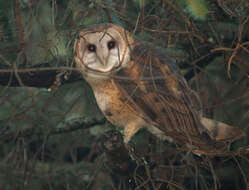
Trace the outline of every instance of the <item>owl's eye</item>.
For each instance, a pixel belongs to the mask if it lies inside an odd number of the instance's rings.
[[[107,44],[109,50],[114,48],[116,44],[116,42],[114,41],[109,41]]]
[[[93,44],[89,44],[87,47],[89,52],[96,52],[96,46]]]

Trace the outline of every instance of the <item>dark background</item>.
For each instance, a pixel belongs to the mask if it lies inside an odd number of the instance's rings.
[[[73,54],[73,44],[77,31],[90,25],[109,22],[123,26],[139,38],[163,49],[176,63],[191,87],[197,91],[201,99],[205,116],[239,127],[246,132],[249,120],[249,4],[247,0],[129,0],[0,0],[0,189],[47,189],[51,190],[92,189],[102,190],[117,189],[198,189],[202,190],[225,189],[249,189],[248,174],[249,170],[248,155],[248,137],[230,145],[232,151],[221,157],[196,156],[172,143],[161,142],[143,129],[131,140],[130,147],[123,146],[119,130],[107,122],[97,107],[91,90],[74,67]]]

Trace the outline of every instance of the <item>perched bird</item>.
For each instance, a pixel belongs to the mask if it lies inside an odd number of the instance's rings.
[[[107,119],[116,126],[124,127],[124,140],[127,144],[131,138],[140,128],[144,127],[157,136],[162,139],[173,139],[174,142],[184,145],[192,145],[193,149],[207,151],[212,147],[218,148],[228,141],[232,141],[245,135],[240,129],[226,124],[203,117],[201,105],[198,95],[190,88],[176,65],[163,51],[135,38],[132,34],[120,26],[112,24],[100,24],[84,29],[80,31],[74,45],[74,53],[76,66],[81,72],[83,76],[92,88],[98,105]]]

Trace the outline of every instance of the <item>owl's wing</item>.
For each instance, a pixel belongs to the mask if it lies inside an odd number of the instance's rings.
[[[135,111],[141,115],[146,122],[156,127],[162,131],[168,136],[172,137],[176,142],[185,143],[187,142],[199,146],[203,146],[200,144],[210,141],[210,135],[208,130],[203,125],[203,121],[201,124],[201,104],[195,92],[189,88],[187,83],[180,73],[175,63],[171,62],[169,58],[159,50],[155,50],[147,45],[141,45],[134,47],[131,56],[131,60],[126,67],[118,72],[115,79],[116,84],[124,94],[126,103],[132,106]]]
[[[194,136],[199,137],[204,130],[199,117],[201,109],[200,104],[196,95],[188,86],[184,78],[180,74],[178,69],[175,64],[171,62],[169,58],[159,52],[161,51],[155,51],[147,46],[140,45],[133,48],[131,56],[131,60],[126,68],[119,71],[115,80],[120,89],[126,97],[128,103],[132,105],[135,110],[142,113],[143,119],[155,126],[170,136],[177,134],[177,136],[181,134],[187,137],[188,136],[192,138]]]

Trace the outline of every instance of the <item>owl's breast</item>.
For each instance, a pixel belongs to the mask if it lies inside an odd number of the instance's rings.
[[[107,81],[109,82],[106,82],[100,86],[96,87],[93,88],[95,97],[98,105],[101,110],[107,119],[113,124],[117,126],[124,126],[130,121],[134,121],[140,119],[140,120],[142,119],[138,116],[130,105],[128,100],[124,100],[124,97],[122,93],[116,85],[111,81]]]

